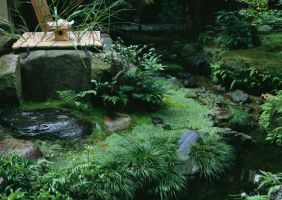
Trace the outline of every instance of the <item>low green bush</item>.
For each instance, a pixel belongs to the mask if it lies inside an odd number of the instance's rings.
[[[263,106],[263,111],[260,117],[259,124],[260,122],[261,127],[265,129],[268,133],[266,140],[275,143],[279,145],[282,145],[282,90],[280,90],[277,94],[276,96],[269,96]]]
[[[241,194],[242,199],[249,200],[265,200],[274,199],[273,194],[281,187],[282,181],[282,173],[273,174],[273,173],[261,171],[261,173],[259,177],[259,184],[256,191],[258,194],[250,196],[244,193],[243,197]]]
[[[231,107],[230,109],[231,117],[229,120],[229,126],[234,129],[240,131],[251,127],[252,125],[251,119],[249,114],[242,110],[243,109]]]
[[[162,104],[166,89],[163,85],[162,82],[157,79],[158,73],[164,70],[165,66],[160,63],[160,56],[156,54],[155,49],[149,48],[145,46],[132,45],[128,46],[124,45],[123,42],[117,42],[113,45],[112,54],[104,59],[109,60],[117,64],[116,65],[113,70],[112,77],[110,77],[105,81],[99,81],[93,80],[92,82],[94,85],[92,90],[85,91],[78,93],[70,90],[64,91],[58,91],[59,98],[63,106],[74,108],[81,110],[86,110],[90,107],[84,100],[86,96],[92,96],[94,100],[99,103],[103,103],[103,105],[111,110],[119,109],[130,106],[133,107],[142,107],[154,108],[158,107]]]
[[[177,198],[178,194],[184,189],[186,182],[186,177],[187,169],[191,169],[191,165],[187,166],[187,162],[180,159],[177,154],[178,143],[177,142],[179,133],[172,131],[168,132],[150,125],[142,125],[134,128],[131,135],[127,136],[123,136],[114,134],[95,146],[86,146],[84,151],[77,154],[73,154],[73,162],[61,169],[49,162],[43,160],[35,161],[30,161],[14,156],[12,158],[0,157],[0,180],[3,180],[0,185],[0,196],[4,199],[39,200],[61,200],[84,199],[93,198],[99,200],[104,200],[135,199],[139,197],[164,200]],[[199,167],[199,172],[207,177],[219,176],[226,168],[230,166],[232,158],[232,151],[230,147],[220,140],[214,138],[204,137],[198,144],[194,145],[191,153],[192,163]]]
[[[207,136],[209,137],[203,138],[198,143],[193,146],[189,155],[190,155],[192,162],[193,163],[199,168],[199,172],[204,176],[209,178],[213,177],[217,177],[220,175],[227,169],[231,166],[234,158],[233,149],[228,145],[221,140],[215,137]]]
[[[250,22],[245,18],[240,15],[237,11],[233,12],[227,11],[221,11],[217,13],[216,21],[216,25],[221,28],[219,35],[220,38],[229,49],[237,49],[246,48],[253,44],[253,37],[252,28]]]

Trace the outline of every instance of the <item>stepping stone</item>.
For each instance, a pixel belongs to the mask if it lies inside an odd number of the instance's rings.
[[[37,159],[43,156],[42,152],[40,150],[38,145],[30,141],[25,140],[13,139],[7,139],[0,141],[0,155],[3,154],[15,153],[19,156],[23,158],[32,159]]]
[[[130,116],[126,114],[120,113],[116,113],[110,116],[105,116],[104,119],[104,124],[109,132],[115,132],[124,130],[128,128],[132,125],[132,120]]]

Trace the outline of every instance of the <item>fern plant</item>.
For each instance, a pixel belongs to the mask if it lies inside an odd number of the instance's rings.
[[[70,90],[66,90],[64,91],[58,91],[57,94],[58,92],[59,99],[62,103],[62,105],[68,107],[72,108],[76,108],[80,110],[88,110],[89,108],[89,104],[83,102],[83,98],[89,95],[96,95],[96,91],[94,90],[82,91],[84,92],[77,93],[74,91]]]
[[[282,145],[282,94],[282,90],[278,91],[277,96],[269,96],[263,106],[263,111],[260,117],[259,123],[268,133],[266,140],[275,143],[279,145]]]
[[[282,180],[282,173],[275,174],[268,172],[261,171],[260,180],[260,182],[257,188],[258,191],[262,193],[262,194],[251,196],[246,195],[246,200],[267,200],[272,199],[273,192],[274,194],[280,186],[281,188]]]

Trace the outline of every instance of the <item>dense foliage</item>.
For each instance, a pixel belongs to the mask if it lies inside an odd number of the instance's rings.
[[[244,111],[240,108],[231,107],[230,109],[231,117],[229,120],[229,126],[235,130],[241,131],[245,129],[250,128],[252,125],[251,119],[248,113]]]
[[[146,196],[155,199],[164,199],[176,198],[177,194],[184,188],[186,177],[184,175],[191,166],[187,166],[187,161],[180,160],[176,152],[178,134],[169,134],[162,129],[143,125],[135,128],[130,136],[125,136],[113,135],[94,147],[87,146],[84,151],[73,155],[73,163],[61,169],[44,160],[34,161],[25,160],[14,155],[10,158],[6,157],[1,157],[0,162],[1,167],[0,174],[1,180],[0,195],[5,199],[38,199],[47,200],[52,199],[56,200],[63,199],[86,199],[90,197],[101,200],[124,199],[134,199],[139,195]],[[220,174],[231,164],[232,152],[229,146],[225,145],[222,141],[214,138],[208,138],[194,146],[191,155],[192,162],[188,162],[199,167],[199,172],[207,177],[212,177]]]
[[[282,78],[282,70],[277,66],[278,60],[278,56],[266,57],[267,55],[263,53],[260,53],[261,57],[259,58],[254,58],[255,52],[237,52],[227,53],[220,62],[211,65],[212,71],[212,79],[214,83],[222,83],[226,86],[231,90],[237,88],[247,90],[253,93],[270,92],[276,89],[279,89],[282,85],[281,76]]]
[[[281,189],[282,179],[282,175],[281,173],[275,174],[268,172],[263,172],[262,170],[261,175],[259,175],[259,184],[257,187],[257,192],[255,192],[259,194],[249,196],[246,194],[245,193],[241,195],[242,199],[249,200],[262,200],[275,199],[279,199],[279,197],[276,198],[275,195],[276,192]]]
[[[212,177],[217,177],[223,173],[224,171],[230,167],[232,163],[234,158],[233,155],[233,151],[231,147],[223,142],[223,141],[214,137],[206,137],[208,138],[204,138],[199,142],[192,147],[190,154],[192,162],[199,168],[200,173],[204,176],[209,178]]]
[[[253,44],[253,37],[252,28],[249,22],[245,19],[237,12],[220,11],[217,16],[216,21],[217,26],[221,27],[222,30],[219,35],[220,35],[220,39],[225,43],[228,48],[233,49],[247,48],[248,46]]]
[[[261,126],[266,130],[268,134],[267,136],[267,140],[271,142],[278,143],[276,144],[282,145],[282,91],[280,90],[277,94],[277,96],[269,96],[263,106],[263,113],[261,114],[260,121]]]
[[[115,67],[112,71],[111,77],[106,78],[109,81],[99,81],[93,80],[92,82],[94,85],[92,90],[82,92],[78,94],[72,91],[64,91],[58,92],[61,101],[66,105],[72,104],[77,107],[84,108],[88,106],[82,103],[84,97],[88,95],[95,96],[95,100],[104,104],[106,108],[115,109],[119,108],[120,109],[129,105],[133,106],[137,105],[143,107],[156,108],[162,104],[166,89],[158,79],[157,80],[158,73],[164,70],[165,66],[160,63],[160,56],[156,54],[155,49],[144,46],[133,45],[127,46],[121,42],[117,42],[113,46],[111,55],[105,58],[108,62],[113,62]]]

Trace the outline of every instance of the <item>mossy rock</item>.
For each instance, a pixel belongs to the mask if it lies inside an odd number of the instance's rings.
[[[91,80],[94,80],[92,79],[99,81],[103,80],[105,78],[110,77],[112,67],[111,62],[105,60],[102,55],[98,54],[97,54],[93,56],[92,55],[91,62]]]
[[[90,56],[83,51],[79,50],[34,50],[36,51],[31,51],[28,57],[21,60],[22,80],[23,90],[23,94],[24,100],[31,101],[44,101],[50,98],[57,98],[57,91],[70,90],[78,91],[76,92],[87,90],[90,88],[91,76],[91,60]]]
[[[213,79],[218,81],[222,83],[231,89],[235,88],[244,89],[254,93],[269,92],[278,89],[282,89],[282,54],[278,52],[272,52],[266,51],[264,46],[260,47],[251,49],[228,51],[230,52],[223,54],[221,61],[215,66],[213,66]]]
[[[21,72],[19,64],[19,56],[11,54],[7,55],[5,55],[1,57],[0,58],[0,105],[11,104],[18,104],[21,102],[22,98],[21,77]]]

